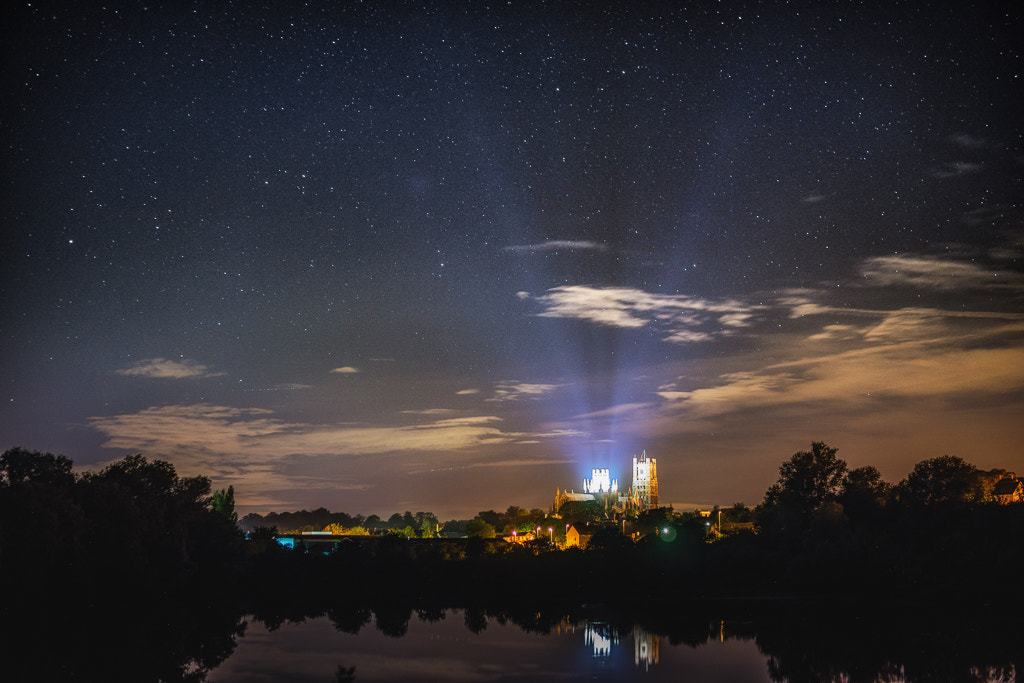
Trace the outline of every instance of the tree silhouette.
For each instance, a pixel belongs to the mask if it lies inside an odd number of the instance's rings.
[[[827,500],[834,499],[840,493],[847,468],[846,462],[836,457],[837,449],[829,446],[823,442],[813,442],[811,450],[798,452],[780,466],[778,482],[766,491],[765,500],[766,505],[782,505],[792,508],[803,516],[808,516]]]
[[[901,501],[913,505],[927,505],[943,503],[969,503],[979,501],[983,495],[983,484],[981,474],[975,466],[956,456],[945,455],[917,463],[911,473],[899,485],[898,496]]]

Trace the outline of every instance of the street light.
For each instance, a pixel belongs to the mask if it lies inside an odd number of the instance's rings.
[[[718,532],[720,536],[721,534],[721,516],[722,512],[720,509],[718,512]]]

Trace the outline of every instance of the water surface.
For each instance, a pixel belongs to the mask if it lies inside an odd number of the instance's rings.
[[[272,632],[259,622],[250,622],[233,655],[209,675],[208,681],[227,683],[237,681],[333,681],[339,668],[355,667],[356,681],[533,681],[548,680],[669,681],[692,680],[709,682],[770,681],[766,658],[753,640],[728,636],[729,625],[722,621],[720,637],[696,646],[670,643],[669,638],[648,632],[639,626],[621,630],[599,621],[563,622],[546,635],[528,632],[515,625],[491,618],[483,622],[473,615],[468,616],[474,629],[484,628],[475,634],[467,625],[467,614],[461,610],[448,610],[440,621],[410,620],[403,636],[392,637],[369,625],[356,634],[341,632],[327,616],[296,623],[286,623]]]

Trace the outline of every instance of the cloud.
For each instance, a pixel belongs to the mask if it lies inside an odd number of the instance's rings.
[[[1020,274],[1009,271],[982,267],[978,264],[937,257],[913,255],[875,257],[866,259],[861,266],[861,273],[866,284],[882,287],[897,286],[910,286],[922,289],[945,291],[969,289],[1018,288],[1024,287],[1024,279]]]
[[[655,393],[664,401],[663,408],[683,409],[688,417],[697,420],[780,406],[817,406],[864,403],[865,397],[896,399],[908,404],[960,399],[965,396],[1006,396],[1024,389],[1024,313],[950,310],[934,308],[905,308],[889,311],[860,308],[852,311],[830,307],[825,309],[831,317],[844,314],[866,320],[857,324],[850,322],[829,322],[802,339],[781,338],[771,355],[788,355],[788,359],[747,371],[722,373],[710,386],[682,389],[674,382],[663,383]],[[829,353],[821,353],[822,349],[835,349]],[[928,272],[944,271],[939,267]]]
[[[489,447],[577,436],[580,432],[569,430],[529,433],[503,430],[500,417],[485,415],[450,417],[413,425],[387,426],[360,424],[312,424],[282,420],[273,410],[201,404],[156,406],[135,412],[88,418],[88,425],[105,436],[104,448],[143,453],[149,458],[169,460],[183,476],[204,475],[213,477],[219,486],[232,484],[245,493],[247,506],[262,500],[280,500],[286,491],[320,486],[330,489],[361,490],[381,480],[381,473],[371,474],[374,470],[399,458],[420,458],[424,463],[449,462],[459,453],[478,453]],[[387,458],[359,459],[387,454]]]
[[[808,337],[808,341],[846,341],[861,338],[862,334],[861,329],[854,325],[838,324],[824,326],[821,331]]]
[[[565,250],[572,251],[607,251],[608,247],[604,244],[588,240],[549,240],[543,242],[526,245],[515,245],[503,247],[503,250],[515,253],[530,253]]]
[[[932,177],[942,179],[953,178],[980,172],[983,168],[982,164],[971,162],[948,162],[939,167],[931,169],[930,173]]]
[[[557,389],[563,385],[556,384],[534,383],[529,383],[510,380],[495,382],[494,391],[494,396],[486,400],[493,401],[514,401],[523,398],[527,398],[536,399]]]
[[[723,375],[718,385],[687,391],[662,391],[657,394],[677,408],[684,408],[688,419],[704,420],[728,414],[742,414],[753,409],[776,408],[783,406],[830,406],[833,414],[839,405],[865,404],[867,400],[897,399],[905,403],[952,400],[965,395],[1001,395],[1024,388],[1024,365],[1020,348],[928,350],[891,345],[885,347],[861,349],[785,363],[750,372]]]
[[[464,389],[456,392],[456,395],[471,395],[479,393],[481,391],[478,389]]]
[[[149,452],[204,453],[276,459],[289,454],[322,455],[369,454],[408,450],[439,450],[464,448],[480,444],[510,441],[519,435],[504,433],[495,426],[502,419],[491,416],[463,417],[410,426],[318,425],[284,422],[274,417],[272,411],[197,404],[153,407],[135,413],[89,418],[89,425],[107,436],[105,447]]]
[[[126,376],[168,379],[180,379],[224,376],[224,372],[213,371],[207,366],[188,359],[182,359],[178,361],[161,358],[154,358],[139,361],[125,368],[117,370],[117,374]]]
[[[989,143],[984,139],[967,133],[959,133],[948,137],[951,142],[964,149],[973,150],[982,149],[988,146]]]
[[[571,463],[575,461],[568,459],[547,459],[526,458],[522,459],[513,459],[475,463],[466,466],[469,469],[478,468],[501,467],[532,467]]]
[[[343,366],[345,367],[340,367],[330,370],[330,373],[335,374],[355,374],[360,372],[360,370],[354,367],[348,366]]]
[[[734,299],[712,300],[678,294],[672,295],[652,293],[633,288],[617,287],[597,287],[580,285],[556,287],[533,299],[543,307],[538,317],[578,319],[610,327],[632,329],[651,327],[663,332],[665,341],[676,343],[700,342],[734,334],[738,329],[751,326],[764,306],[746,304]]]

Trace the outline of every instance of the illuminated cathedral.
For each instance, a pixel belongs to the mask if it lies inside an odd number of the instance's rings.
[[[618,479],[612,479],[609,469],[593,469],[591,479],[583,479],[583,490],[580,494],[574,491],[556,489],[556,493],[553,510],[557,512],[565,502],[580,502],[595,501],[602,504],[606,510],[614,510],[620,512],[631,509],[641,511],[658,507],[658,485],[656,465],[656,459],[648,457],[645,450],[639,455],[633,455],[632,460],[632,484],[626,492],[619,492]]]

